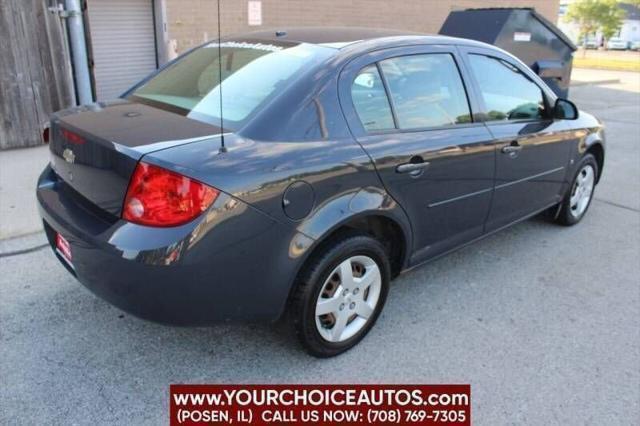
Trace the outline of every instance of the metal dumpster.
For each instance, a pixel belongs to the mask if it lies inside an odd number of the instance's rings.
[[[451,12],[440,30],[440,34],[477,40],[497,46],[509,52],[520,59],[542,78],[559,97],[567,99],[572,67],[573,53],[577,48],[572,42],[559,28],[539,14],[533,8],[486,8],[484,9],[470,9]]]

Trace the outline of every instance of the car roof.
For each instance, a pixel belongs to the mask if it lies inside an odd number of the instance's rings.
[[[359,27],[296,27],[292,28],[279,28],[236,35],[231,39],[243,38],[258,39],[268,41],[288,41],[321,45],[340,49],[357,44],[362,45],[390,46],[397,44],[421,42],[425,44],[457,44],[461,45],[490,46],[484,43],[472,40],[439,35],[433,35],[402,30],[365,28]]]

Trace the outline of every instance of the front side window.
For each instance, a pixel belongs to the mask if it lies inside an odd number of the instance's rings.
[[[165,69],[130,94],[131,99],[182,114],[190,118],[212,124],[220,124],[220,86],[222,86],[222,112],[225,129],[236,130],[265,104],[291,84],[294,79],[306,70],[333,54],[334,49],[304,43],[244,41],[229,41],[221,43],[219,56],[218,43],[210,43],[193,51]]]
[[[544,117],[544,98],[540,88],[516,67],[503,60],[482,55],[470,54],[469,58],[472,71],[478,83],[488,114],[488,120],[495,121],[530,119],[539,119]]]
[[[354,106],[365,130],[369,132],[392,129],[395,127],[389,103],[382,80],[377,69],[376,65],[370,65],[361,70],[354,80],[351,90],[351,94]]]
[[[470,122],[470,109],[465,90],[458,70],[452,55],[447,53],[423,54],[392,58],[380,62],[381,69],[386,79],[400,129],[411,129],[446,126]]]

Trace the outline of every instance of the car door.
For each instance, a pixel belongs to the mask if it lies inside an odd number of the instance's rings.
[[[554,119],[551,110],[556,97],[542,86],[530,70],[497,51],[471,48],[463,48],[464,58],[476,87],[486,124],[496,141],[496,182],[492,205],[486,225],[487,232],[498,229],[561,201],[565,181],[572,137],[566,122]]]
[[[389,49],[370,53],[351,62],[342,72],[340,78],[340,97],[342,106],[353,135],[371,157],[386,189],[405,210],[411,220],[414,245],[410,262],[414,264],[480,236],[489,210],[494,179],[495,155],[491,134],[483,123],[474,121],[473,114],[477,107],[473,98],[468,96],[461,73],[455,46],[417,46]]]

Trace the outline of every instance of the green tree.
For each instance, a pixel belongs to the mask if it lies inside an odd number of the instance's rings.
[[[607,0],[603,12],[600,23],[601,27],[600,28],[605,39],[607,40],[615,35],[621,28],[626,14],[624,10],[618,6],[620,2],[613,0]]]
[[[579,0],[569,5],[565,18],[566,21],[576,23],[579,29],[579,37],[585,40],[590,35],[594,35],[599,28],[600,10],[600,0]]]
[[[579,36],[586,42],[588,36],[593,35],[600,29],[605,39],[609,39],[621,28],[625,13],[618,5],[619,1],[615,0],[579,0],[570,4],[565,18],[568,22],[572,22],[577,24],[579,28]],[[628,1],[635,2],[640,0],[630,0]]]

